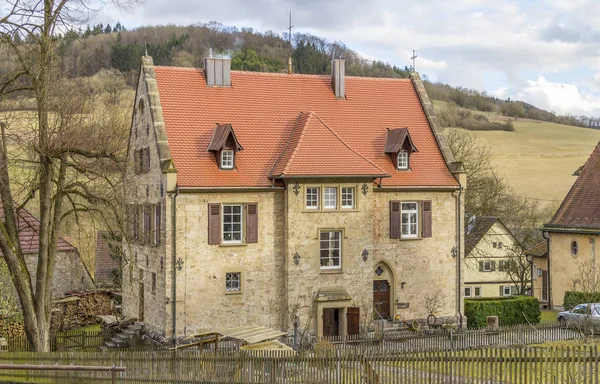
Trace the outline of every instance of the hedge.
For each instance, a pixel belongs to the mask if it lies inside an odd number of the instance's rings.
[[[581,292],[573,291],[568,291],[564,293],[563,306],[565,310],[570,310],[574,307],[579,304],[586,303],[596,303],[600,302],[600,292],[592,293]]]
[[[515,296],[508,298],[484,299],[475,299],[465,300],[465,314],[467,318],[468,328],[482,328],[486,326],[486,320],[487,316],[498,316],[500,325],[515,325],[529,323],[539,323],[541,313],[538,299],[530,296]]]

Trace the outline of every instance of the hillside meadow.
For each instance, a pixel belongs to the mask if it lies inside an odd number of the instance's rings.
[[[600,140],[600,130],[558,124],[526,119],[517,119],[514,123],[514,131],[472,131],[491,147],[492,162],[517,192],[525,193],[550,205],[557,207],[566,195],[575,180],[574,172],[586,162],[593,149]],[[507,118],[491,113],[482,113],[491,120],[502,120]],[[435,110],[440,111],[447,107],[446,103],[434,101]]]

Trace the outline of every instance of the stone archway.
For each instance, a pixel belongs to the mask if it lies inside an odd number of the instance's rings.
[[[393,272],[389,265],[384,261],[380,261],[375,265],[373,279],[373,308],[385,319],[394,319],[395,313],[395,281]]]

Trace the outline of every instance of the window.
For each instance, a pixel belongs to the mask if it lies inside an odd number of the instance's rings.
[[[398,152],[397,163],[397,169],[400,170],[407,170],[409,167],[408,152],[400,151],[402,152]]]
[[[156,294],[156,273],[152,273],[151,293],[154,294]]]
[[[153,219],[153,229],[154,237],[153,241],[154,245],[158,245],[160,244],[161,232],[161,205],[159,204],[153,206],[153,212],[154,210]]]
[[[242,205],[238,204],[223,204],[223,243],[242,243]]]
[[[320,263],[321,269],[332,269],[341,267],[341,231],[328,231],[320,233]]]
[[[490,261],[483,261],[483,270],[484,272],[488,272],[492,271],[492,262]]]
[[[543,270],[541,269],[537,269],[537,276],[540,277],[543,275]]]
[[[234,159],[234,151],[230,149],[223,149],[221,153],[221,168],[224,169],[233,169],[234,162],[233,157]]]
[[[590,312],[587,309],[587,305],[585,304],[580,305],[576,306],[573,310],[574,313],[582,314],[586,314]]]
[[[502,296],[511,296],[511,292],[512,292],[511,286],[501,286]]]
[[[342,208],[349,209],[355,208],[354,207],[354,188],[350,187],[346,187],[342,188]]]
[[[470,287],[464,287],[464,296],[467,297],[472,297],[472,288]]]
[[[309,209],[318,209],[319,207],[319,188],[313,187],[309,188],[306,188],[306,208]]]
[[[572,241],[571,244],[571,252],[573,256],[577,256],[578,252],[578,245],[577,241]]]
[[[498,243],[497,242],[493,242],[493,248],[497,248],[498,247]]]
[[[335,187],[328,187],[324,188],[324,208],[327,209],[335,209],[337,206],[337,188]]]
[[[477,297],[481,297],[481,287],[474,287],[474,296]]]
[[[414,237],[414,238],[418,237],[418,204],[415,202],[410,202],[408,203],[402,203],[401,214],[401,225],[402,237],[409,238]]]
[[[225,284],[226,292],[241,292],[241,273],[239,272],[235,272],[231,273],[226,273],[225,280]]]
[[[504,248],[503,247],[503,243],[502,242],[498,242],[498,246],[496,246],[500,249]]]

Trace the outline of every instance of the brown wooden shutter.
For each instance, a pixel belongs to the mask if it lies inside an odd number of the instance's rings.
[[[161,207],[162,209],[161,204],[157,204],[155,207],[155,237],[154,242],[157,246],[158,245],[160,244],[161,236],[161,231],[162,225],[161,218],[162,212]]]
[[[208,204],[208,244],[220,244],[221,236],[221,218],[220,211],[221,205],[217,203],[218,204]]]
[[[145,160],[146,166],[145,171],[146,173],[150,171],[150,148],[148,147],[146,148],[145,149]]]
[[[145,243],[149,243],[151,238],[151,229],[150,210],[151,206],[147,204],[145,205],[144,206],[144,229],[143,242]]]
[[[425,238],[432,237],[432,206],[431,201],[422,201],[422,237]]]
[[[350,337],[350,335],[358,335],[360,332],[360,309],[357,307],[347,307],[347,333]]]
[[[246,243],[258,243],[258,203],[247,203],[246,227]]]
[[[395,239],[399,239],[401,236],[401,218],[400,205],[401,207],[400,201],[390,201],[390,212],[389,217],[390,221],[389,226],[390,234],[390,238]]]
[[[479,271],[482,272],[484,271],[484,267],[483,266],[484,262],[483,261],[479,261]]]

